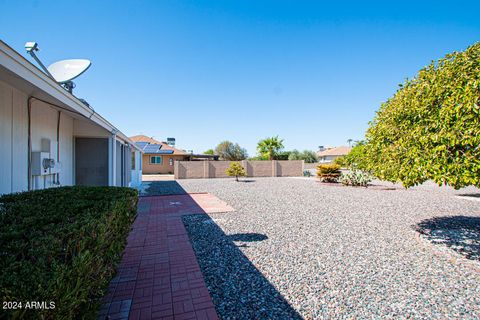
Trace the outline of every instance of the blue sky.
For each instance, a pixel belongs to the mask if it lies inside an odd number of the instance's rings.
[[[440,58],[449,52],[462,50],[480,39],[479,1],[444,2],[440,1],[388,2],[258,1],[13,1],[0,0],[0,38],[22,54],[25,41],[37,41],[41,49],[39,56],[47,65],[61,59],[72,58],[87,58],[93,61],[92,67],[76,81],[75,95],[85,99],[101,114],[128,135],[145,134],[161,140],[175,136],[179,147],[201,152],[226,139],[237,142],[254,156],[258,139],[277,134],[285,140],[286,149],[315,149],[320,145],[342,145],[348,138],[361,139],[376,109],[396,91],[398,85],[432,60]]]

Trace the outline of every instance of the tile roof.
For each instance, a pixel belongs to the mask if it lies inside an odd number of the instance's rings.
[[[342,156],[348,154],[351,150],[353,148],[345,146],[341,146],[339,147],[331,148],[326,150],[317,152],[317,156],[321,157],[326,156]]]
[[[182,150],[177,149],[169,145],[163,141],[159,141],[147,136],[143,135],[136,135],[129,138],[133,141],[138,145],[141,146],[143,145],[142,149],[144,149],[144,154],[163,154],[184,155],[190,155],[190,154]],[[145,151],[145,147],[151,150],[156,148],[152,145],[157,145],[160,147],[156,150],[160,152],[151,152]],[[145,142],[147,144],[142,144],[141,142]],[[173,152],[167,152],[171,150]]]

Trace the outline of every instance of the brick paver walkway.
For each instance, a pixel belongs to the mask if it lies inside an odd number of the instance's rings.
[[[99,314],[100,319],[218,319],[210,296],[181,218],[184,214],[199,214],[234,211],[231,207],[211,194],[186,194],[164,196],[146,197],[140,198],[138,209],[138,215],[128,238],[128,242],[121,262],[117,270],[117,276],[111,281],[108,294],[104,298],[104,303]]]

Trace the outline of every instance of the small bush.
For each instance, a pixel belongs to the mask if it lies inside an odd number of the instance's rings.
[[[303,172],[303,176],[307,177],[311,177],[312,175],[311,171],[309,170],[304,170]]]
[[[344,156],[340,156],[336,158],[333,161],[333,163],[339,165],[341,167],[345,167],[347,166],[346,157]]]
[[[100,303],[99,299],[103,296],[124,248],[125,242],[136,213],[138,195],[136,190],[127,188],[107,187],[64,187],[0,196],[0,294],[3,301],[43,301],[55,303],[55,309],[31,310],[8,310],[6,318],[62,319],[95,318]]]
[[[352,169],[351,171],[346,173],[342,173],[339,179],[340,182],[345,185],[350,186],[363,186],[365,187],[372,181],[373,177],[368,173],[356,169]]]
[[[340,170],[340,166],[336,164],[322,164],[317,166],[317,175],[322,182],[338,182],[338,178],[339,178],[341,174]]]
[[[226,174],[229,176],[235,176],[236,181],[240,181],[238,179],[239,176],[246,176],[246,173],[242,165],[238,162],[232,162],[229,166],[226,171]]]

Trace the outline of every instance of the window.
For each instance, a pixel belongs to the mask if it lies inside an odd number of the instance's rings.
[[[162,164],[162,157],[160,156],[151,156],[150,159],[150,164]]]
[[[169,165],[172,166],[173,166],[174,162],[173,158],[169,158]]]
[[[131,168],[133,170],[135,170],[135,162],[136,158],[135,156],[135,152],[132,152]]]

